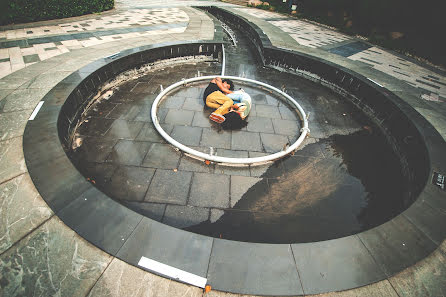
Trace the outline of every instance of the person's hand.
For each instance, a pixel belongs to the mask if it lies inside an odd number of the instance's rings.
[[[231,106],[232,109],[237,110],[239,109],[239,106],[236,104],[235,104]]]

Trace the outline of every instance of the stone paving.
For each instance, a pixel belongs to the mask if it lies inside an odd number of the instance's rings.
[[[272,12],[257,12],[256,10],[248,8],[237,8],[237,10],[252,16],[262,19],[286,32],[300,45],[313,48],[327,49],[331,52],[335,53],[356,61],[359,61],[371,67],[405,82],[423,91],[422,99],[440,102],[446,102],[446,79],[444,75],[440,75],[416,64],[403,57],[396,55],[377,47],[372,46],[346,35],[327,28],[316,25],[307,21],[303,21],[292,18],[287,18],[280,14]]]
[[[212,20],[202,12],[186,7],[191,4],[234,6],[208,1],[175,1],[167,3],[163,1],[117,1],[117,10],[110,14],[109,26],[123,18],[123,22],[110,30],[149,27],[138,32],[151,31],[150,27],[158,24],[143,23],[138,26],[124,20],[126,15],[138,15],[141,22],[145,21],[143,15],[158,11],[162,7],[176,7],[188,15],[188,20],[174,21],[164,18],[166,22],[179,24],[176,31],[162,32],[155,36],[128,36],[100,44],[83,45],[78,38],[66,39],[80,42],[64,48],[52,41],[39,42],[35,52],[25,45],[27,40],[64,35],[61,21],[51,21],[41,25],[23,26],[0,28],[3,34],[0,39],[0,166],[0,295],[7,296],[204,296],[241,296],[213,291],[204,295],[201,289],[172,281],[141,270],[107,254],[88,243],[67,227],[53,214],[37,192],[27,172],[22,149],[22,136],[27,120],[40,99],[56,84],[73,71],[99,58],[133,47],[169,41],[205,39],[212,40],[214,31]],[[313,37],[316,48],[303,44],[272,23],[283,16],[272,16],[269,23],[270,12],[251,15],[249,20],[261,27],[274,44],[307,53],[350,68],[387,87],[409,103],[430,121],[446,140],[445,97],[445,75],[395,54],[368,46],[357,45],[357,40],[352,41],[353,46],[341,48],[349,43],[348,39],[332,44],[316,44],[319,38]],[[446,252],[446,241],[426,259],[385,280],[360,288],[342,292],[328,293],[320,296],[445,296]],[[92,33],[78,26],[99,16],[79,17],[80,22],[72,22],[70,29],[82,30],[82,32],[65,32],[70,34]],[[116,37],[124,32],[107,32]],[[33,38],[28,39],[27,31],[32,31]],[[96,22],[96,31],[103,30]],[[57,54],[44,55],[51,51],[57,51]],[[113,18],[114,13],[123,15]],[[13,40],[17,42],[17,47],[12,45]],[[13,32],[7,35],[6,30]]]

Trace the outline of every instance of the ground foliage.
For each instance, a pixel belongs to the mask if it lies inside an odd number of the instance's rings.
[[[446,1],[434,0],[417,1],[413,0],[291,0],[297,7],[295,16],[312,20],[334,27],[345,33],[364,36],[372,43],[406,54],[412,55],[426,59],[435,64],[446,67],[446,43],[444,31],[446,27]],[[285,3],[281,0],[267,0],[269,5],[263,5],[258,8],[282,12],[291,13],[289,0]]]
[[[31,22],[53,19],[63,18],[88,14],[92,13],[96,13],[112,9],[114,6],[114,0],[14,0],[4,1],[2,0],[0,5],[0,25]]]

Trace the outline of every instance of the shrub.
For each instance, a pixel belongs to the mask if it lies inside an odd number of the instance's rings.
[[[76,16],[99,12],[111,9],[114,7],[114,0],[12,0],[8,1],[1,1],[2,3],[0,9],[0,25],[15,23],[22,23]]]

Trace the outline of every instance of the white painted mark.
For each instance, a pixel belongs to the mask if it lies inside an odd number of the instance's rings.
[[[156,272],[171,278],[202,288],[205,288],[207,281],[207,279],[191,273],[184,271],[162,263],[156,261],[143,256],[139,261],[138,265],[154,272]]]
[[[37,114],[41,108],[44,102],[45,101],[40,101],[34,110],[29,119],[30,120],[34,120]]]
[[[384,88],[384,86],[373,80],[369,78],[368,79],[379,86]]]
[[[225,74],[225,63],[226,65],[225,56],[225,49],[223,43],[222,45],[222,67],[221,76],[224,76]]]
[[[160,85],[160,89],[162,93],[164,90],[162,85]]]

